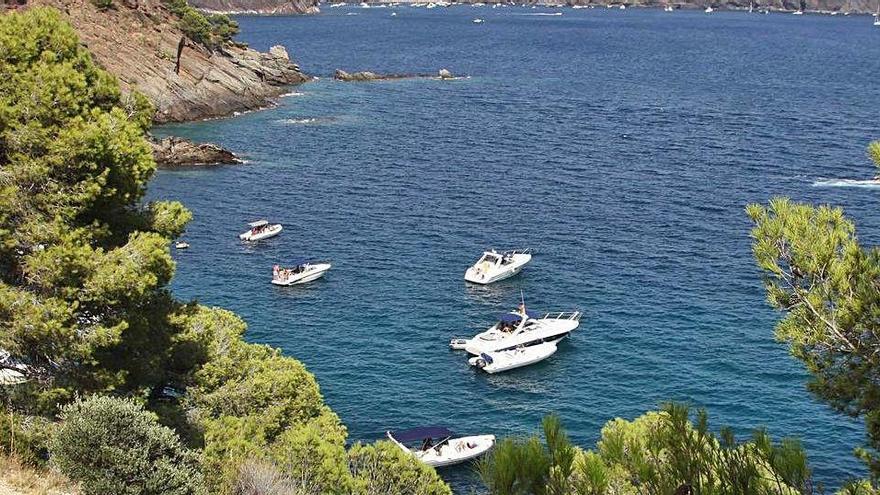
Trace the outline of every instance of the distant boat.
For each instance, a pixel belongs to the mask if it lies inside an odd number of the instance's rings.
[[[336,8],[341,7],[347,5],[343,2],[337,2],[339,3],[334,3],[329,6],[332,8]]]
[[[667,12],[672,12],[674,10],[672,6],[671,5],[667,5],[664,7],[664,11]]]
[[[474,18],[472,22],[475,24],[481,24],[485,22],[483,19],[479,18]]]
[[[178,249],[188,249],[190,246],[187,242],[183,241],[179,241],[175,244],[175,248]]]
[[[802,15],[805,13],[801,10],[798,10],[794,12],[793,11],[792,15]]]
[[[876,26],[880,26],[880,3],[878,3],[878,7],[877,11],[874,15],[874,20],[873,25]]]
[[[626,5],[620,5],[619,8],[620,10],[624,10],[626,9]]]
[[[392,12],[391,14],[392,18],[393,16],[397,16],[397,13],[396,12]]]
[[[748,12],[751,13],[753,12],[753,2],[750,1],[749,8]]]
[[[709,6],[703,11],[706,13],[710,13],[714,12],[714,9],[710,6]]]

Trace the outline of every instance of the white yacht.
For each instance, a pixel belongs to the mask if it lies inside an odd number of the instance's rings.
[[[481,435],[453,438],[455,434],[445,427],[423,427],[409,430],[397,431],[387,431],[386,436],[396,445],[429,466],[436,467],[447,466],[461,463],[475,458],[489,451],[495,445],[495,435]]]
[[[451,339],[450,347],[457,350],[464,350],[470,354],[477,356],[486,353],[492,353],[520,348],[544,343],[557,341],[567,336],[578,327],[581,313],[577,311],[571,312],[547,313],[542,316],[533,312],[523,311],[522,306],[519,310],[499,315],[499,321],[483,332],[469,339]]]
[[[187,249],[190,247],[189,243],[188,243],[184,241],[179,241],[175,243],[175,248],[178,249]]]
[[[471,357],[468,362],[472,366],[491,374],[497,373],[530,365],[545,360],[554,354],[557,349],[557,340],[543,343],[495,352],[482,353],[478,356]]]
[[[249,230],[239,235],[239,239],[246,241],[257,241],[276,236],[281,232],[283,228],[281,224],[271,224],[266,220],[260,220],[247,224],[251,227]]]
[[[487,284],[499,281],[513,276],[520,272],[525,265],[532,259],[531,249],[505,251],[500,253],[494,250],[485,251],[482,256],[474,265],[467,269],[464,277],[466,281],[481,284]]]
[[[283,268],[278,265],[273,266],[273,277],[271,283],[275,285],[286,286],[302,284],[321,278],[331,267],[330,262],[320,263],[315,263],[305,260],[299,260],[292,264],[292,268]]]

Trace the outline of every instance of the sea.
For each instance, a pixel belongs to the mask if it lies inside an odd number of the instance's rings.
[[[755,427],[766,427],[774,438],[800,437],[817,480],[832,488],[867,472],[851,452],[865,441],[863,422],[839,413],[807,392],[808,373],[773,334],[781,315],[767,306],[761,273],[753,261],[746,205],[784,195],[798,201],[844,207],[864,245],[880,244],[880,188],[867,181],[876,173],[864,150],[880,134],[880,33],[868,16],[766,15],[730,12],[505,7],[363,8],[348,6],[299,17],[239,16],[240,40],[261,51],[280,43],[315,81],[290,89],[274,108],[213,121],[159,127],[154,132],[219,143],[244,157],[245,165],[159,170],[149,188],[149,199],[180,199],[195,215],[184,236],[192,248],[174,252],[178,268],[171,287],[178,298],[231,309],[246,319],[248,341],[269,344],[304,362],[317,378],[326,401],[347,425],[351,442],[383,439],[387,430],[439,424],[462,434],[527,435],[538,431],[542,417],[557,412],[575,444],[593,448],[605,422],[617,417],[631,419],[673,400],[708,409],[712,429],[730,425],[743,441]],[[522,301],[533,311],[582,311],[581,325],[548,361],[491,376],[469,367],[465,354],[448,349],[449,338],[474,336]],[[520,275],[487,287],[464,282],[464,270],[491,249],[532,248],[534,258]],[[272,266],[303,257],[333,262],[327,277],[300,287],[271,286]],[[451,81],[426,78],[364,83],[334,82],[334,70],[434,74],[444,67],[459,77]],[[248,222],[264,218],[285,225],[281,236],[251,246],[237,240]],[[439,470],[458,494],[483,491],[471,465]]]

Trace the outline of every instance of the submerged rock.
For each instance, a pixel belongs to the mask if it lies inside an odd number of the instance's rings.
[[[181,166],[227,164],[241,163],[240,159],[232,152],[212,143],[196,143],[186,139],[172,136],[159,140],[151,139],[151,145],[156,163],[161,166]]]

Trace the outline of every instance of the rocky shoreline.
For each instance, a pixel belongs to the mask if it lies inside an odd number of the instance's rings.
[[[358,82],[381,81],[421,78],[426,78],[446,80],[457,79],[448,69],[440,69],[437,74],[382,74],[369,71],[363,71],[350,73],[338,68],[334,74],[333,78],[338,81],[347,82]]]
[[[422,7],[432,4],[439,7],[460,5],[473,6],[499,7],[516,6],[520,7],[577,8],[663,8],[670,7],[677,10],[702,10],[710,7],[714,10],[747,11],[751,8],[756,12],[794,13],[798,11],[806,13],[830,15],[871,14],[875,13],[878,4],[873,0],[694,0],[546,0],[531,2],[515,2],[504,0],[458,0],[454,2],[422,0],[411,1],[377,0],[367,2],[368,7],[406,5],[416,7]],[[359,5],[359,2],[349,1],[347,5]]]
[[[118,78],[123,91],[137,90],[147,96],[156,108],[155,123],[180,122],[222,117],[270,106],[273,99],[286,91],[286,87],[310,80],[290,58],[285,48],[277,46],[264,53],[233,42],[212,49],[187,37],[180,28],[180,22],[161,0],[116,0],[110,9],[101,10],[89,0],[29,0],[26,6],[39,5],[56,7],[73,26],[98,63]]]

